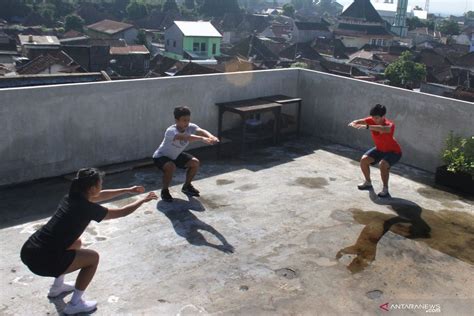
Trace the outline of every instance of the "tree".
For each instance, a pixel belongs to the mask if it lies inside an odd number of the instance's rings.
[[[457,22],[450,20],[443,20],[439,25],[437,29],[444,34],[449,35],[459,35],[461,31],[459,26]]]
[[[195,9],[195,1],[193,0],[185,0],[184,3],[185,8],[191,10]]]
[[[14,17],[24,17],[29,15],[31,11],[32,11],[30,6],[28,6],[24,0],[0,0],[0,18],[10,21]]]
[[[66,32],[70,30],[75,30],[79,32],[83,32],[83,30],[84,20],[79,16],[75,14],[70,14],[65,17],[65,30]]]
[[[179,10],[175,0],[166,0],[163,5],[162,10],[164,12],[168,12],[173,11],[178,12]]]
[[[283,15],[290,17],[294,17],[295,9],[293,6],[293,5],[286,3],[288,4],[283,5]]]
[[[290,68],[298,68],[309,69],[309,67],[307,63],[301,62],[296,62],[292,64],[291,64]]]
[[[413,30],[419,27],[426,27],[425,23],[422,22],[419,18],[415,16],[415,17],[405,19],[409,30]]]
[[[469,11],[465,13],[465,17],[468,19],[474,19],[474,11]]]
[[[146,15],[147,17],[148,11],[147,6],[142,2],[140,2],[136,0],[135,0],[131,2],[130,2],[126,8],[127,16],[129,19],[134,20],[140,19],[145,17]]]
[[[409,87],[418,86],[420,82],[424,80],[426,76],[426,66],[423,64],[413,62],[413,56],[410,50],[402,53],[401,57],[391,64],[386,68],[385,73],[386,78],[390,81],[390,85],[402,87]]]
[[[203,15],[209,17],[221,17],[228,13],[236,13],[240,12],[240,8],[237,0],[204,0],[199,8],[199,12]]]
[[[146,35],[146,32],[143,30],[139,30],[137,37],[135,41],[136,44],[143,45],[149,50],[151,50],[151,46],[150,48]]]

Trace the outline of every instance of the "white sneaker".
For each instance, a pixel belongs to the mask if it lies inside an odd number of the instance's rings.
[[[97,301],[85,301],[82,299],[76,304],[72,304],[72,302],[67,303],[63,311],[64,314],[70,315],[74,314],[91,312],[95,310],[97,305]]]
[[[51,286],[51,287],[47,296],[49,298],[53,298],[58,296],[64,293],[73,291],[75,288],[74,283],[72,282],[66,282],[59,286]]]

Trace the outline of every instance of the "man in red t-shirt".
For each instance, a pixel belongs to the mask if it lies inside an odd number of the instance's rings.
[[[389,171],[391,167],[400,160],[402,154],[400,146],[394,137],[395,125],[394,123],[385,118],[386,110],[385,106],[378,104],[371,109],[369,117],[362,119],[352,121],[349,126],[359,129],[366,129],[370,130],[375,144],[375,147],[367,151],[360,160],[360,166],[366,181],[358,185],[359,190],[370,190],[372,187],[370,176],[370,165],[379,164],[383,186],[383,190],[377,195],[380,197],[389,197],[388,185],[389,177]]]

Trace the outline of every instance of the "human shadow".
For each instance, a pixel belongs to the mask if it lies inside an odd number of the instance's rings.
[[[66,306],[65,297],[71,294],[71,292],[67,292],[53,298],[48,298],[50,303],[54,304],[56,310],[59,316],[60,315],[67,315],[63,313],[65,306]],[[78,313],[74,315],[83,316],[94,314],[97,310],[97,308],[93,310],[93,311],[85,313]]]
[[[198,246],[205,246],[213,248],[228,254],[234,253],[234,247],[230,244],[227,241],[223,235],[210,225],[202,221],[190,211],[202,212],[206,210],[199,200],[189,197],[189,201],[175,198],[172,203],[166,202],[161,200],[157,204],[157,210],[164,214],[171,222],[177,234],[185,238],[191,245]],[[200,231],[200,230],[209,232],[217,238],[222,244],[215,244],[207,241]]]
[[[431,227],[421,217],[423,209],[417,204],[411,201],[399,198],[379,198],[372,188],[369,192],[369,196],[372,202],[379,205],[388,205],[397,215],[397,216],[376,212],[367,212],[360,210],[353,210],[353,216],[355,220],[365,226],[361,232],[355,244],[342,249],[335,255],[338,260],[344,255],[356,255],[356,257],[351,261],[347,267],[352,273],[360,272],[373,262],[376,256],[377,245],[381,238],[391,229],[396,233],[410,239],[421,238],[430,238]],[[395,225],[396,229],[392,229]]]

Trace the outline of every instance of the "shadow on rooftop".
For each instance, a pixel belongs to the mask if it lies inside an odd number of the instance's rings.
[[[379,199],[373,190],[369,190],[369,197],[375,204],[388,206],[398,216],[372,211],[365,211],[358,209],[350,209],[355,221],[364,226],[355,244],[342,249],[337,253],[336,258],[338,259],[347,254],[356,256],[347,267],[352,273],[361,272],[375,260],[378,241],[389,231],[409,239],[419,240],[434,249],[465,262],[474,265],[474,216],[468,213],[449,210],[434,211],[423,208],[414,202],[399,198]]]
[[[303,137],[292,141],[283,142],[278,146],[253,145],[245,156],[239,156],[235,150],[236,146],[227,143],[222,152],[222,156],[217,157],[216,147],[204,147],[189,151],[201,160],[202,166],[196,177],[196,180],[203,179],[217,175],[245,169],[255,172],[290,162],[299,157],[311,154],[315,151],[314,146],[309,143],[307,138]],[[68,192],[70,181],[63,177],[54,177],[8,187],[0,188],[0,202],[2,206],[2,215],[0,219],[0,229],[50,217],[54,213],[61,198]],[[104,188],[118,188],[136,185],[144,185],[147,191],[155,191],[161,189],[162,174],[151,164],[144,167],[135,168],[129,167],[122,172],[107,174],[104,180]],[[177,175],[173,180],[172,185],[181,184],[182,180],[178,177],[182,171],[178,171]],[[105,172],[109,168],[116,172],[114,166],[102,168]],[[126,202],[127,196],[114,199]]]
[[[171,222],[177,234],[187,240],[191,245],[198,246],[207,246],[229,254],[234,252],[234,247],[230,244],[227,241],[223,235],[210,225],[202,221],[190,211],[203,212],[206,210],[199,200],[189,197],[189,201],[175,198],[173,202],[171,203],[160,200],[157,205],[157,210],[165,215]],[[200,231],[207,231],[219,240],[221,244],[215,244],[207,241],[206,239]]]

